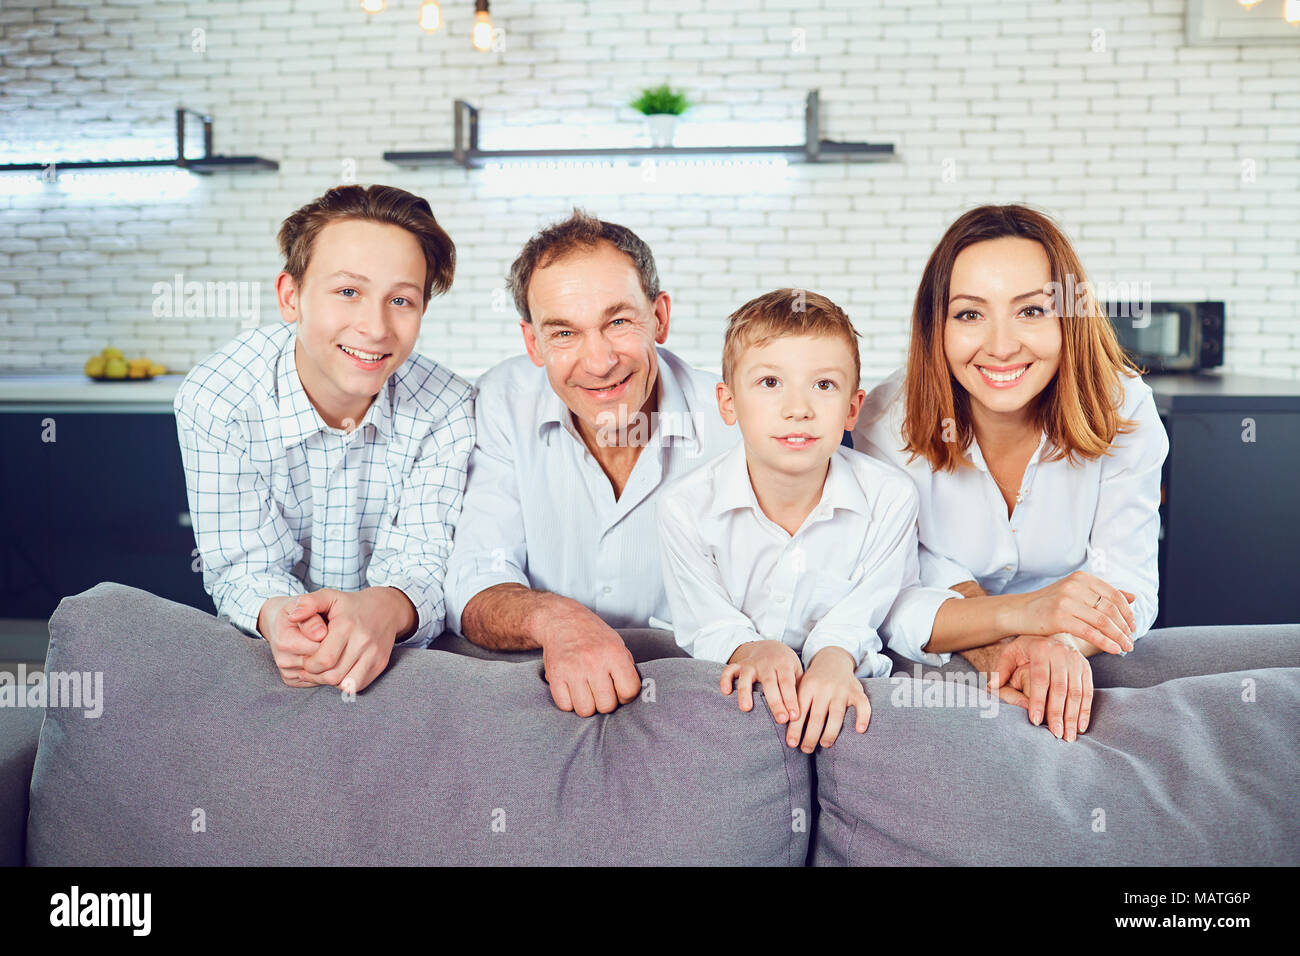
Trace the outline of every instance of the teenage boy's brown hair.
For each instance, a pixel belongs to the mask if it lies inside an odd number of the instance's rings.
[[[860,336],[843,310],[825,296],[803,289],[781,288],[750,300],[731,315],[725,337],[722,364],[722,380],[730,386],[741,354],[747,348],[760,347],[777,338],[789,336],[812,335],[839,336],[852,356],[853,381],[849,383],[852,390],[858,387],[861,375],[858,342]]]
[[[305,273],[316,237],[326,225],[339,220],[363,220],[399,226],[414,235],[422,249],[426,264],[423,305],[427,306],[432,292],[442,294],[451,287],[455,268],[455,247],[449,236],[436,221],[427,200],[399,188],[381,185],[345,185],[332,188],[319,198],[303,206],[283,221],[278,236],[279,247],[285,259],[284,270],[300,284]]]

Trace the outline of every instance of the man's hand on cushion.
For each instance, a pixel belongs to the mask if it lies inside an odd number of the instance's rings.
[[[546,606],[541,632],[544,672],[554,702],[559,709],[574,712],[583,717],[612,712],[619,706],[634,701],[641,691],[641,679],[631,654],[618,634],[593,612],[575,601],[558,596],[551,596],[555,599]]]

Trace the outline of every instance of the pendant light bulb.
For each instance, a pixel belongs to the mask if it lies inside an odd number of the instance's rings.
[[[419,16],[419,26],[427,32],[432,33],[438,30],[442,25],[442,17],[439,5],[435,0],[425,0],[420,7]]]
[[[475,49],[481,52],[486,52],[492,49],[493,28],[488,6],[488,0],[476,0],[476,9],[474,23],[472,30],[472,44]]]
[[[375,14],[383,12],[386,7],[386,0],[360,0],[361,9],[368,14]]]
[[[1283,16],[1287,23],[1293,26],[1300,25],[1300,0],[1286,0]]]

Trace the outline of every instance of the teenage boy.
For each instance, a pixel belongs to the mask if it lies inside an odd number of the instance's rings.
[[[245,632],[265,638],[284,683],[295,688],[329,684],[357,693],[384,671],[394,645],[424,647],[444,625],[443,579],[474,440],[472,388],[468,382],[413,351],[430,294],[446,292],[454,278],[455,248],[424,199],[394,187],[349,185],[332,189],[286,218],[277,237],[286,263],[275,284],[283,325],[248,330],[194,368],[184,379],[174,403],[193,525],[206,587],[220,613]]]
[[[917,580],[917,492],[905,473],[840,445],[843,432],[853,427],[863,402],[857,334],[846,314],[826,297],[805,290],[779,289],[748,302],[730,317],[716,397],[722,420],[739,425],[744,442],[666,488],[657,507],[665,583],[677,642],[693,656],[725,664],[720,683],[724,695],[736,688],[740,710],[752,710],[752,684],[760,682],[776,721],[787,724],[786,743],[807,752],[834,744],[849,706],[856,708],[856,732],[867,730],[871,707],[858,677],[885,676],[891,669],[877,632],[900,591]]]

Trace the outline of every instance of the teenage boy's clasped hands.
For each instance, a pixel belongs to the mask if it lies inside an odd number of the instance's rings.
[[[414,630],[416,618],[411,602],[396,588],[368,588],[355,593],[325,588],[307,594],[274,599],[265,604],[258,620],[283,680],[288,686],[303,687],[326,684],[354,693],[366,688],[386,667],[396,640]]]

